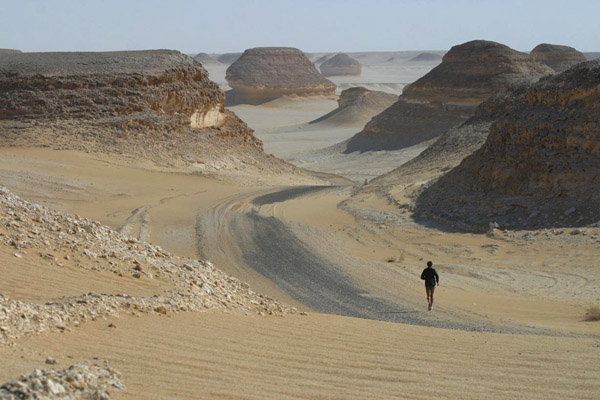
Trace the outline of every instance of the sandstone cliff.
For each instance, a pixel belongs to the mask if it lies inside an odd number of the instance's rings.
[[[310,122],[311,124],[324,122],[339,125],[356,125],[361,126],[370,120],[373,116],[378,114],[393,104],[398,98],[398,96],[378,91],[372,91],[362,87],[354,87],[342,91],[338,100],[338,108],[323,116],[315,120]]]
[[[534,59],[549,66],[557,72],[561,72],[571,67],[576,64],[587,60],[584,54],[571,47],[551,44],[540,44],[531,51],[530,56]]]
[[[356,76],[360,76],[362,72],[362,65],[358,61],[343,53],[338,53],[333,57],[323,62],[320,66],[321,73],[325,76],[342,76],[347,75]]]
[[[126,154],[150,160],[161,165],[192,167],[202,171],[233,170],[243,165],[244,169],[271,170],[294,172],[294,168],[275,158],[264,154],[261,143],[243,121],[224,109],[224,95],[217,85],[209,80],[206,70],[190,57],[175,51],[142,51],[99,53],[37,53],[7,54],[0,58],[0,146],[39,146],[116,154]]]
[[[334,96],[336,86],[320,74],[312,62],[299,50],[294,48],[274,47],[247,49],[241,57],[226,70],[226,78],[234,93],[234,101],[238,103],[259,104],[284,96],[318,96],[323,95]]]
[[[416,218],[436,219],[453,226],[465,229],[486,230],[491,222],[513,229],[588,225],[600,221],[600,61],[579,64],[560,74],[546,77],[532,85],[513,89],[503,98],[481,104],[494,119],[488,138],[482,147],[445,175],[418,197]]]
[[[477,105],[492,95],[520,83],[534,81],[544,74],[554,73],[552,69],[531,59],[527,54],[521,53],[499,43],[484,41],[472,41],[453,47],[443,58],[442,63],[418,80],[405,88],[397,103],[372,119],[361,132],[352,138],[347,145],[347,152],[375,150],[393,150],[413,145],[439,136],[449,129],[462,123],[473,114]]]

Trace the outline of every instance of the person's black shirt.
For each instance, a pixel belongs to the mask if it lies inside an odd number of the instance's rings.
[[[425,286],[428,287],[432,287],[436,286],[437,283],[439,283],[439,276],[436,271],[431,267],[427,267],[429,268],[424,269],[421,275],[421,279],[426,281],[425,282]]]

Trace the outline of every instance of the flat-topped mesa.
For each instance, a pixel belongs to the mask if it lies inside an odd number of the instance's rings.
[[[557,72],[561,72],[569,68],[578,63],[587,61],[587,60],[584,54],[569,46],[549,44],[544,43],[537,46],[531,51],[530,56],[537,61],[546,64]]]
[[[393,150],[408,147],[440,136],[447,130],[463,122],[472,116],[477,106],[487,98],[520,83],[535,81],[543,75],[554,73],[551,68],[532,59],[527,54],[518,52],[504,45],[493,42],[477,40],[454,46],[443,58],[440,64],[423,77],[406,87],[396,103],[372,119],[359,134],[355,135],[348,143],[346,152],[377,150]]]
[[[551,68],[533,59],[529,55],[519,52],[499,43],[489,41],[475,40],[454,47],[442,58],[442,63],[418,80],[404,88],[403,96],[406,100],[416,102],[433,102],[438,101],[451,104],[476,106],[492,95],[513,85],[525,81],[534,81],[543,75],[554,72]]]
[[[232,64],[226,71],[226,79],[233,90],[235,103],[260,104],[284,96],[331,96],[335,95],[336,86],[320,74],[312,62],[299,50],[295,48],[277,47],[265,47],[246,50],[239,59]]]
[[[597,223],[600,219],[600,60],[578,64],[562,73],[545,77],[535,84],[514,89],[499,98],[491,99],[481,105],[487,115],[495,118],[486,141],[481,148],[468,157],[421,194],[417,202],[417,218],[436,219],[460,228],[486,231],[491,221],[503,228],[516,229],[531,229],[551,227],[582,226]]]
[[[338,100],[338,108],[323,116],[309,123],[323,122],[332,123],[339,125],[353,125],[362,126],[374,116],[378,114],[393,104],[399,97],[395,95],[378,91],[372,91],[362,87],[353,87],[342,91]]]
[[[362,65],[358,61],[343,53],[339,53],[331,58],[323,62],[320,66],[321,73],[325,76],[360,76],[362,72]]]
[[[0,120],[65,119],[90,119],[120,116],[151,112],[170,115],[182,114],[188,118],[192,127],[219,126],[224,120],[224,97],[217,85],[208,79],[208,75],[202,66],[191,58],[176,51],[164,50],[151,51],[40,53],[6,54],[0,60]]]

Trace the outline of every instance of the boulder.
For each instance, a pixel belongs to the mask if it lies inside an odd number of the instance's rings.
[[[531,51],[530,56],[535,60],[547,65],[557,72],[561,72],[571,67],[576,64],[587,60],[584,54],[569,46],[549,44],[544,43],[537,46]]]
[[[235,103],[260,104],[284,96],[334,96],[336,86],[320,74],[312,62],[299,49],[282,47],[265,47],[246,50],[241,57],[226,70],[226,79],[233,90]]]
[[[394,150],[414,145],[439,136],[449,129],[465,121],[472,115],[479,104],[492,95],[524,82],[532,82],[544,75],[554,72],[551,68],[532,59],[527,54],[521,53],[499,43],[484,41],[471,41],[454,47],[443,56],[442,63],[418,80],[404,88],[403,93],[395,104],[372,119],[363,130],[348,142],[346,152],[378,150]]]
[[[333,57],[323,62],[320,66],[321,73],[325,76],[360,76],[362,71],[362,65],[358,61],[343,53],[338,53]]]
[[[582,226],[600,221],[600,97],[600,60],[578,64],[562,73],[545,77],[536,83],[512,89],[502,97],[491,99],[480,106],[494,121],[483,146],[442,177],[418,197],[415,217],[419,219],[436,219],[454,227],[483,231],[487,230],[490,222],[496,222],[501,228],[520,229],[567,226]]]

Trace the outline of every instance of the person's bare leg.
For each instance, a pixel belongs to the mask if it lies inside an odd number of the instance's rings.
[[[430,291],[430,309],[433,306],[434,298],[433,299],[434,293],[435,288],[431,288]]]
[[[426,289],[427,298],[428,304],[428,310],[431,310],[432,300],[432,293],[431,289],[427,288]]]

